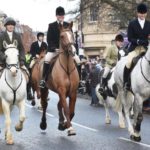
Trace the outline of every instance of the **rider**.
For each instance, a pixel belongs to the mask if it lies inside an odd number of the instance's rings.
[[[128,27],[128,39],[131,43],[130,47],[129,48],[129,52],[127,57],[127,61],[126,65],[124,69],[124,77],[123,75],[124,81],[124,88],[129,90],[130,88],[130,84],[129,79],[130,73],[132,69],[132,61],[134,57],[140,58],[140,57],[144,55],[147,49],[148,43],[148,37],[150,34],[150,22],[146,20],[147,12],[147,7],[144,3],[140,3],[137,7],[137,19],[132,20],[129,24]]]
[[[15,27],[16,23],[14,19],[10,17],[7,17],[4,21],[4,25],[6,29],[6,31],[5,31],[0,34],[0,68],[1,68],[0,70],[4,68],[5,66],[5,61],[6,57],[4,53],[6,49],[3,46],[3,42],[6,41],[8,45],[9,44],[11,44],[15,41],[13,40],[16,40],[18,44],[17,47],[17,48],[19,51],[19,58],[21,70],[22,68],[29,76],[27,68],[25,66],[25,53],[21,38],[19,34],[14,31],[15,29]]]
[[[47,50],[47,45],[45,41],[44,43],[44,33],[40,32],[38,33],[37,34],[37,41],[33,42],[30,49],[30,52],[32,56],[32,58],[39,58],[39,54],[42,52],[40,51]]]
[[[103,92],[107,83],[107,77],[110,71],[116,64],[117,63],[119,50],[122,48],[124,39],[123,40],[123,36],[121,34],[117,34],[119,35],[116,35],[115,40],[114,46],[113,44],[106,52],[106,55],[105,56],[106,62],[103,75],[100,89],[98,90],[101,92]]]
[[[16,40],[18,44],[17,43],[17,48],[19,51],[19,56],[20,68],[26,72],[29,77],[29,73],[25,65],[25,53],[21,38],[19,34],[14,31],[15,29],[15,27],[16,23],[14,19],[10,17],[7,17],[4,21],[4,25],[6,29],[6,31],[4,31],[4,32],[0,34],[0,71],[2,71],[5,67],[5,61],[6,57],[4,53],[6,49],[3,46],[3,42],[5,41],[8,43],[6,44],[11,44]],[[27,90],[27,94],[28,96],[28,92]]]
[[[49,63],[51,59],[55,56],[56,56],[56,53],[59,49],[59,43],[60,35],[59,26],[60,24],[64,26],[62,27],[68,27],[69,24],[68,23],[64,21],[65,11],[63,7],[60,6],[56,8],[56,16],[57,20],[54,22],[49,24],[47,35],[48,51],[45,57],[45,63],[44,61],[43,71],[42,80],[40,82],[40,87],[43,88],[45,87],[45,82],[47,79],[49,71],[50,70],[52,69]]]
[[[35,63],[35,59],[38,58],[39,58],[39,56],[42,51],[46,51],[47,49],[47,45],[45,41],[44,43],[44,33],[40,32],[38,32],[37,35],[37,41],[36,41],[31,44],[30,52],[31,56],[31,60],[30,64],[28,68],[31,75],[31,70],[33,66]],[[31,83],[31,78],[30,76],[29,83],[27,85],[27,89],[28,93],[27,98],[29,100],[33,99],[33,97],[31,91],[31,86],[32,88]]]

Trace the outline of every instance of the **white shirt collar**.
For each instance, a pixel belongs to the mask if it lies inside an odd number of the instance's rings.
[[[61,22],[57,20],[58,25],[60,22],[63,26],[63,22]]]
[[[38,40],[38,44],[40,48],[42,43],[42,42]]]
[[[146,19],[142,20],[139,18],[138,17],[138,21],[142,29],[144,28],[145,20]]]

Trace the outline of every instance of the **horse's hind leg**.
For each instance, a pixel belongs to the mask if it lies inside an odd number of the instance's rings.
[[[122,102],[124,111],[125,111],[125,115],[128,125],[128,130],[131,136],[132,134],[133,136],[134,131],[130,118],[130,109],[132,105],[132,100],[129,94],[131,93],[122,91],[120,95],[121,97]]]
[[[105,123],[107,124],[111,124],[111,120],[108,106],[106,101],[104,102],[105,114],[106,112],[105,119]]]
[[[10,107],[8,103],[4,100],[2,100],[2,104],[3,110],[5,117],[5,126],[6,124],[5,129],[5,137],[6,143],[10,145],[14,143],[11,131],[10,127],[11,123],[10,114]]]
[[[47,128],[46,117],[46,112],[48,104],[47,99],[48,93],[48,89],[46,88],[42,89],[41,90],[41,103],[43,110],[42,119],[41,120],[40,127],[43,131],[44,130]]]
[[[16,131],[21,131],[23,128],[23,124],[25,120],[25,100],[20,101],[17,105],[18,105],[20,115],[19,116],[19,122],[15,127]]]
[[[143,119],[142,110],[143,102],[140,96],[136,94],[135,96],[134,107],[134,113],[135,111],[134,118],[134,125],[133,123],[134,129],[134,134],[130,136],[131,139],[138,142],[141,141],[140,131],[141,129],[141,123]]]

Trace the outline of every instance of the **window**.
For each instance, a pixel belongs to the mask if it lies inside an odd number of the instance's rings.
[[[93,5],[91,5],[90,8],[90,22],[93,22],[98,20],[98,7],[97,7]]]

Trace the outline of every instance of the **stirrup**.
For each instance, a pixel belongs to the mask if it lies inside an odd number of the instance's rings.
[[[46,86],[46,84],[44,80],[41,80],[39,86],[41,88],[45,88]]]

